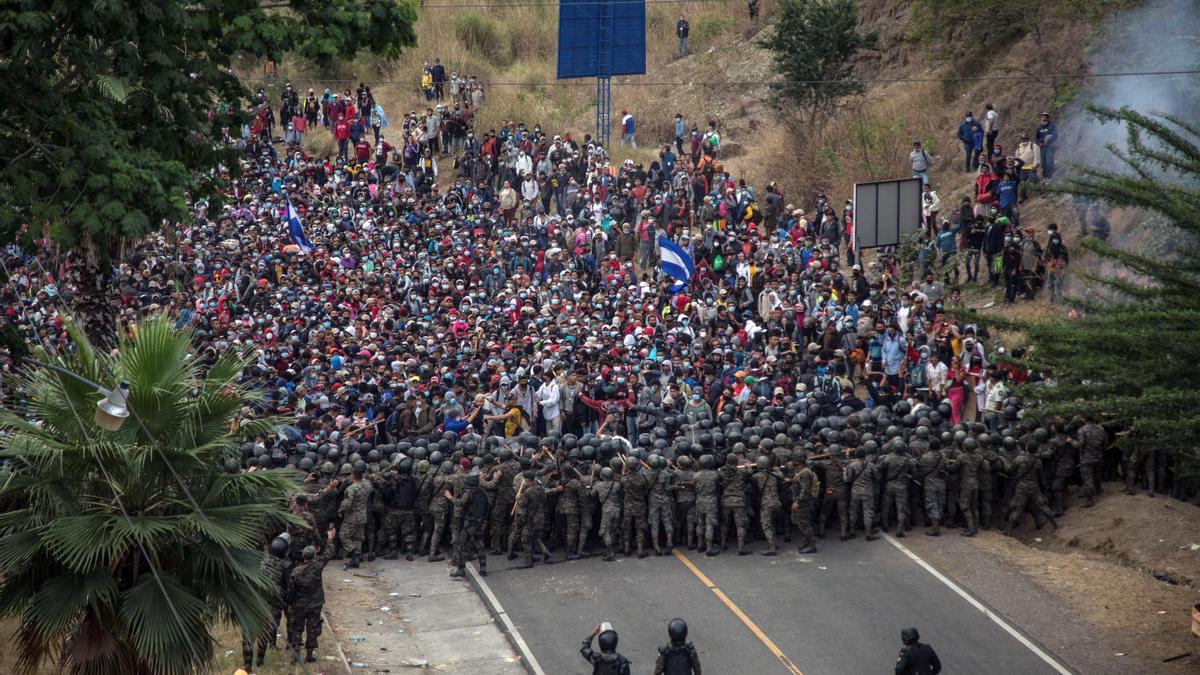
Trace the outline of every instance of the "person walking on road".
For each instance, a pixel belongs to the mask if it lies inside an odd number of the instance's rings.
[[[941,663],[935,651],[930,645],[919,642],[919,634],[915,626],[901,630],[901,638],[904,645],[900,651],[895,667],[895,675],[938,675],[941,671]]]
[[[687,641],[688,625],[682,618],[675,618],[668,625],[669,645],[659,646],[654,675],[701,675],[701,666],[697,651],[692,643]]]

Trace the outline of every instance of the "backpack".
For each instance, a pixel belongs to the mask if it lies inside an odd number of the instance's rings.
[[[387,504],[389,507],[396,508],[403,510],[410,510],[414,508],[417,495],[416,483],[414,478],[410,475],[401,475],[394,482],[394,487],[392,493],[392,503]]]
[[[691,675],[692,671],[689,644],[677,645],[671,645],[659,646],[659,652],[663,659],[663,667],[661,671],[664,675]]]
[[[487,494],[481,489],[475,489],[467,506],[467,512],[470,517],[476,519],[483,520],[488,518],[490,513],[490,504]]]
[[[629,661],[623,655],[617,654],[600,654],[598,658],[594,658],[593,662],[593,675],[624,675],[629,672]]]
[[[810,497],[814,499],[818,498],[820,494],[820,483],[816,474],[809,469],[804,470],[808,470],[812,477],[810,483]]]

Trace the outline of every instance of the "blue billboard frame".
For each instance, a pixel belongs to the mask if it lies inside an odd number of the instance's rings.
[[[592,77],[605,78],[617,75],[645,74],[646,70],[646,11],[644,1],[630,0],[560,0],[557,58],[557,79]]]

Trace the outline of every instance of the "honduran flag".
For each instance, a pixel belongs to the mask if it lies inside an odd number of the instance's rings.
[[[311,253],[315,248],[304,233],[300,218],[289,198],[287,200],[287,215],[288,231],[289,237],[293,244],[297,246],[303,254]]]
[[[673,293],[678,293],[686,288],[695,272],[693,261],[683,249],[663,235],[659,235],[658,239],[660,255],[660,267],[663,273],[678,281],[669,290]]]

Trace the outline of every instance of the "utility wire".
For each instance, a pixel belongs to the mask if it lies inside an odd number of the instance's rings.
[[[859,78],[811,80],[700,81],[647,81],[643,80],[613,81],[612,86],[672,86],[679,87],[702,86],[771,87],[842,83],[882,84],[899,83],[948,82],[1005,81],[1032,81],[1052,79],[1073,79],[1199,75],[1200,69],[1187,70],[1126,72],[1092,73],[1055,73],[1040,75],[998,75],[978,76]],[[501,86],[522,87],[553,86],[577,86],[594,87],[595,83],[590,77],[561,80],[512,82],[479,80],[484,86],[493,87]],[[415,84],[417,80],[370,80],[366,78],[349,79],[341,78],[296,78],[276,77],[273,82],[297,82],[344,83],[368,82],[372,84]],[[252,82],[266,82],[265,78],[256,78]]]
[[[104,462],[99,456],[85,424],[79,414],[73,401],[67,395],[66,400],[95,461],[112,493],[118,508],[134,536],[133,538],[146,562],[161,593],[180,630],[186,632],[187,628],[163,584],[154,561],[145,548],[139,530],[134,526],[121,498],[121,491],[108,472]],[[14,283],[13,278],[4,260],[0,256],[0,265],[10,286],[16,293],[23,320],[31,326],[25,305]],[[39,343],[48,356],[53,353],[39,333],[35,330],[35,335]],[[188,642],[192,657],[197,664],[205,662],[196,651],[194,645]],[[63,384],[63,374],[51,370],[60,383]]]

